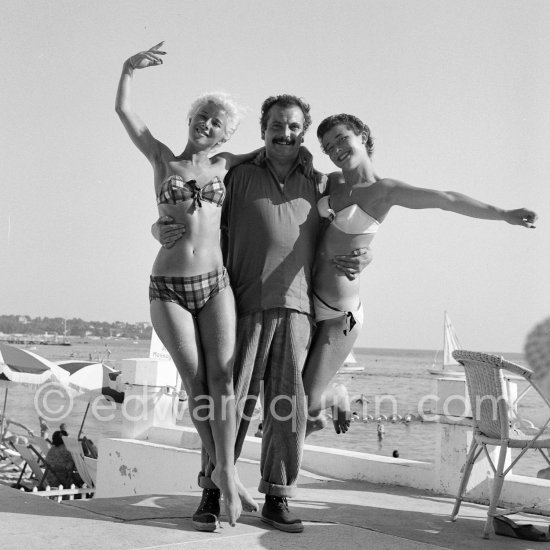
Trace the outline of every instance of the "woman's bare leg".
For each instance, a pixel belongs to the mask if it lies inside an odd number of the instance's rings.
[[[236,436],[236,417],[233,384],[233,365],[235,349],[236,327],[236,312],[233,294],[230,288],[227,288],[209,300],[198,316],[202,347],[205,358],[207,383],[211,400],[210,426],[216,450],[213,462],[215,466],[211,479],[221,490],[224,495],[226,512],[232,524],[237,520],[243,508],[247,511],[257,511],[257,505],[239,479],[234,464],[234,451]]]
[[[303,373],[304,388],[308,399],[308,423],[306,435],[323,428],[328,421],[319,413],[327,407],[333,407],[333,423],[337,433],[346,432],[350,424],[350,406],[347,391],[343,385],[328,386],[330,382],[352,349],[358,335],[360,325],[356,324],[352,330],[344,334],[344,330],[348,328],[345,316],[318,322]]]
[[[175,303],[152,300],[151,305],[151,318],[156,332],[170,354],[182,378],[183,383],[188,394],[188,407],[191,418],[205,448],[213,463],[216,464],[216,446],[210,423],[212,400],[208,383],[203,348],[199,333],[200,329],[194,317],[186,310]],[[236,481],[238,494],[246,511],[257,511],[257,505],[244,487],[240,481]],[[234,348],[234,320],[224,324],[224,332],[232,335]],[[217,346],[216,339],[206,343],[206,350]],[[228,432],[232,434],[231,452],[235,441],[234,428]],[[235,419],[234,406],[233,401],[233,415],[227,418]],[[210,309],[207,303],[203,311]],[[227,515],[234,518],[236,514],[232,513]],[[208,327],[208,323],[203,320],[203,325]],[[210,301],[215,304],[216,297]],[[209,334],[209,328],[205,328],[207,334]],[[233,393],[233,388],[231,383],[231,396]],[[231,399],[227,401],[231,406]],[[229,326],[233,322],[233,328]]]
[[[209,422],[208,391],[204,361],[196,323],[194,317],[186,310],[176,303],[153,300],[150,305],[151,320],[157,334],[169,353],[181,376],[185,389],[188,394],[188,402],[189,414],[205,448],[211,456],[215,456],[215,447]]]

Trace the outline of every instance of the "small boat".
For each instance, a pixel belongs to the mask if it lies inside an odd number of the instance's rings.
[[[460,349],[460,345],[448,313],[445,310],[444,315],[444,327],[443,350],[443,360],[440,366],[437,366],[437,358],[439,350],[436,353],[432,367],[428,369],[428,372],[433,375],[448,377],[465,377],[464,371],[458,362],[453,358],[452,353],[455,349]]]
[[[350,351],[344,362],[342,366],[338,372],[341,374],[351,374],[365,371],[364,370],[364,367],[359,364],[353,354],[353,351]]]

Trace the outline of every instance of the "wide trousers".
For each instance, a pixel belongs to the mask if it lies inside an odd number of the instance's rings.
[[[235,460],[239,457],[250,422],[254,417],[255,405],[263,385],[263,433],[260,469],[261,479],[258,490],[262,493],[275,496],[292,497],[296,491],[296,483],[301,463],[307,418],[307,405],[302,382],[302,372],[311,340],[314,325],[309,315],[291,309],[275,308],[243,316],[238,319],[234,376],[237,422],[237,434],[235,448]],[[199,476],[199,485],[204,488],[215,488],[210,476],[212,465],[204,448],[202,458],[202,470]]]

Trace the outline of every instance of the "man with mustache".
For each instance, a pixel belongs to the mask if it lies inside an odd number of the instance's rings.
[[[254,159],[231,170],[225,179],[227,194],[223,208],[222,235],[226,253],[226,264],[238,309],[237,341],[234,368],[234,380],[237,416],[237,434],[235,457],[239,456],[260,389],[263,382],[263,427],[260,492],[266,495],[261,520],[285,532],[302,532],[302,521],[288,510],[287,498],[295,495],[306,429],[307,407],[301,376],[314,326],[311,293],[311,273],[321,224],[316,205],[326,189],[327,177],[313,169],[311,154],[301,146],[304,135],[311,123],[310,107],[302,98],[285,94],[267,98],[261,108],[261,135],[266,147]],[[210,478],[211,468],[204,453],[199,483],[203,489],[203,498],[193,520],[208,523],[218,520],[220,494]],[[335,263],[352,279],[370,262],[369,251],[362,249],[349,256],[335,258]],[[177,239],[183,229],[175,224],[155,224],[159,240],[166,246]]]

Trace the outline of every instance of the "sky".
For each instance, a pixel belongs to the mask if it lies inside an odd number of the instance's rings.
[[[550,72],[547,59],[550,48],[550,3],[545,0],[396,0],[290,1],[234,0],[230,2],[174,0],[142,1],[4,0],[0,28],[2,86],[0,156],[0,313],[132,322],[149,321],[148,276],[159,245],[149,234],[157,215],[151,167],[128,138],[113,109],[117,84],[124,59],[163,40],[167,54],[163,66],[136,72],[133,89],[134,106],[156,137],[179,154],[187,137],[186,114],[191,101],[204,91],[224,90],[249,109],[246,118],[224,149],[239,154],[261,146],[258,114],[263,100],[272,94],[291,93],[304,97],[311,105],[313,123],[305,141],[321,171],[333,171],[314,134],[323,117],[343,111],[357,115],[370,126],[375,140],[376,173],[422,187],[457,191],[503,208],[529,207],[541,217],[535,230],[433,210],[408,210],[396,207],[389,213],[373,244],[374,260],[361,275],[361,298],[367,315],[357,346],[436,350],[442,343],[444,310],[448,311],[463,348],[481,351],[520,352],[533,325],[550,315],[550,169],[547,155],[550,148]]]

